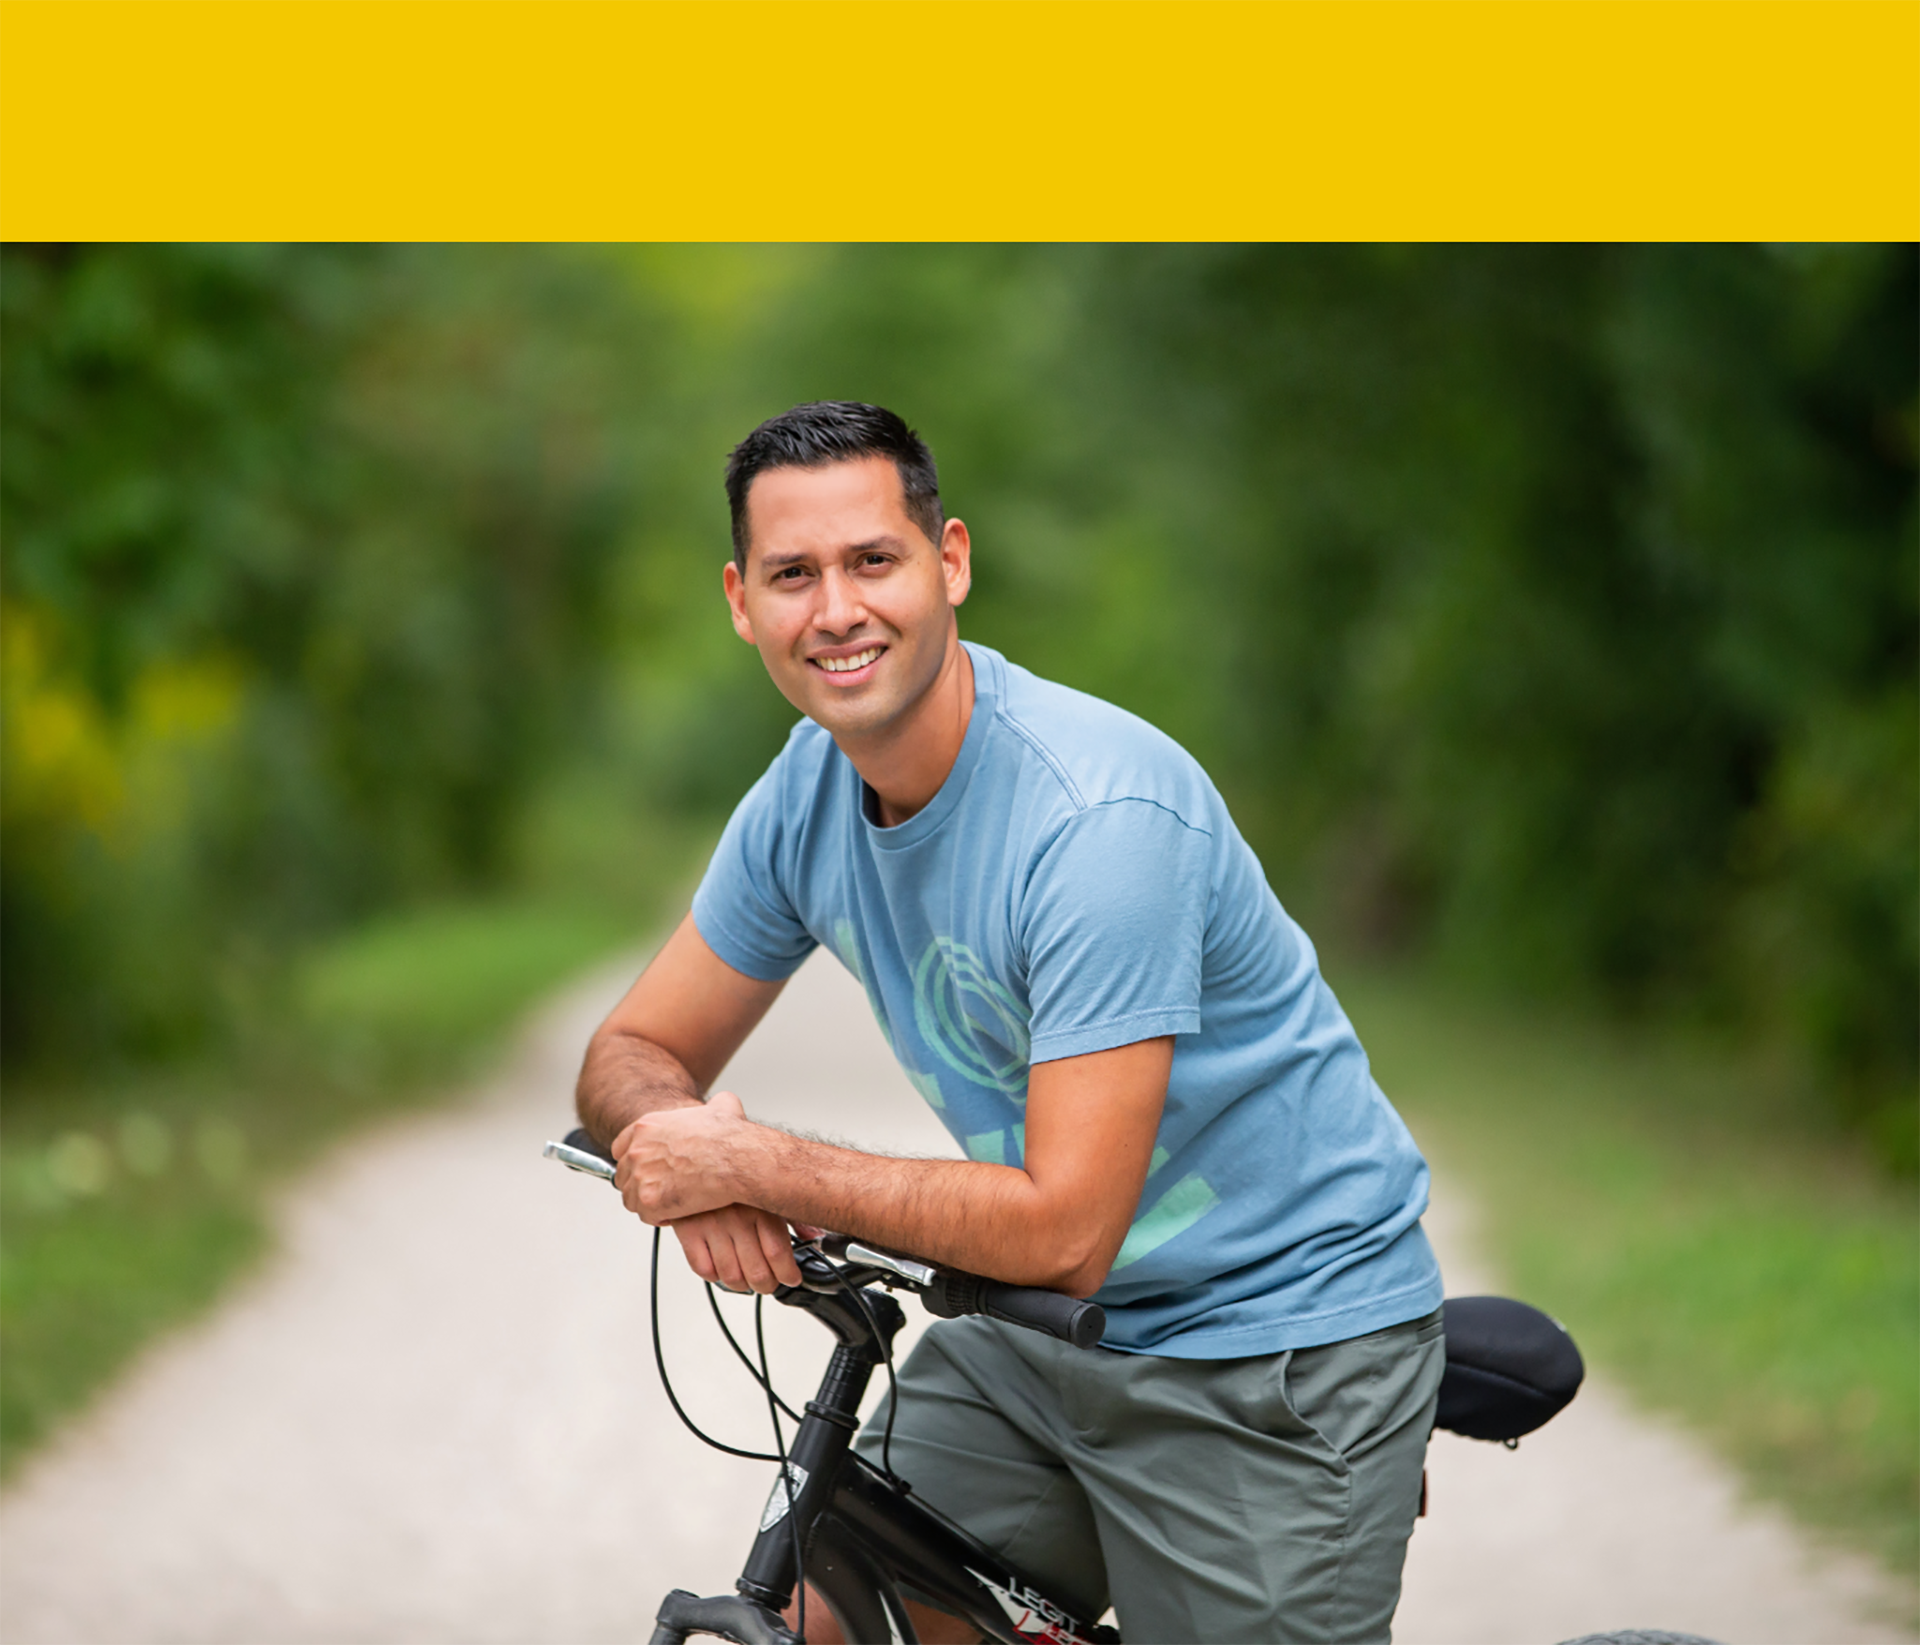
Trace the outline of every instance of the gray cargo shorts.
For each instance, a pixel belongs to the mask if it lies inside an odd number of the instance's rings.
[[[901,1368],[891,1463],[916,1494],[1019,1566],[1061,1601],[1094,1618],[1112,1604],[1127,1645],[1231,1645],[1235,1642],[1333,1642],[1362,1645],[1389,1640],[1444,1360],[1441,1314],[1325,1346],[1226,1360],[1186,1360],[1076,1348],[978,1316],[933,1324]],[[859,1452],[879,1464],[885,1404],[857,1439]]]

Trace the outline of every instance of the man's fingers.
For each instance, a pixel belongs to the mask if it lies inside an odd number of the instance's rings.
[[[737,1291],[752,1289],[750,1268],[741,1261],[740,1240],[734,1224],[741,1214],[736,1208],[721,1211],[704,1213],[672,1224],[691,1268],[703,1280]],[[757,1242],[754,1247],[755,1262],[760,1261]]]
[[[769,1294],[782,1284],[799,1285],[801,1278],[785,1223],[756,1208],[731,1206],[718,1211],[703,1213],[671,1224],[692,1269],[702,1279],[731,1289]]]
[[[688,1249],[690,1264],[702,1279],[732,1290],[744,1290],[748,1288],[736,1250],[736,1243],[725,1212],[710,1212],[673,1224]],[[691,1242],[697,1242],[703,1261],[693,1261],[693,1246]]]
[[[700,1278],[710,1283],[716,1281],[716,1271],[704,1228],[699,1225],[702,1219],[692,1219],[686,1223],[674,1225],[674,1232],[682,1247],[684,1255],[692,1271]]]
[[[777,1219],[763,1215],[755,1218],[761,1247],[772,1273],[781,1284],[798,1285],[801,1279],[800,1272],[793,1256],[791,1240],[785,1224]]]
[[[762,1245],[759,1230],[765,1214],[747,1207],[733,1206],[716,1213],[734,1260],[738,1267],[742,1287],[764,1294],[773,1291],[779,1283]]]
[[[778,1283],[752,1226],[735,1230],[734,1249],[745,1287],[761,1294],[770,1294]]]

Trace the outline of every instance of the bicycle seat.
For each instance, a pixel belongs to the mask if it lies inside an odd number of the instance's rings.
[[[1569,1333],[1549,1315],[1516,1300],[1493,1295],[1447,1299],[1443,1306],[1446,1356],[1435,1425],[1470,1438],[1511,1443],[1546,1423],[1572,1400],[1584,1377],[1584,1362]]]

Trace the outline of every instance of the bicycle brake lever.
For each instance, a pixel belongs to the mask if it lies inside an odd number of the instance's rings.
[[[543,1148],[543,1156],[556,1159],[573,1170],[597,1176],[611,1183],[615,1180],[616,1170],[614,1163],[595,1154],[563,1142],[548,1141]]]
[[[938,1271],[931,1265],[881,1251],[857,1241],[849,1240],[845,1248],[845,1260],[882,1270],[922,1289],[933,1283]]]

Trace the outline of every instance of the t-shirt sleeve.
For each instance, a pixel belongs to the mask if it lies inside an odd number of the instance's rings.
[[[710,948],[728,965],[750,977],[768,982],[791,976],[817,944],[796,911],[782,881],[793,856],[785,836],[779,767],[777,763],[750,790],[731,816],[693,900],[692,913],[696,927]]]
[[[1092,807],[1076,816],[1039,857],[1022,900],[1021,926],[1028,963],[1032,1063],[1109,1049],[1148,1038],[1199,1031],[1203,948],[1211,892],[1213,843],[1210,833],[1187,825],[1174,813],[1146,800],[1123,800]]]

